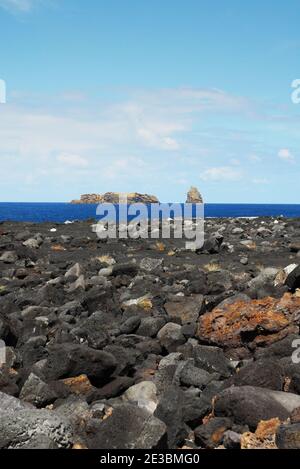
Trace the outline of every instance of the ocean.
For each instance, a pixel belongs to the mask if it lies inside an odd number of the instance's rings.
[[[0,205],[0,221],[37,222],[55,222],[62,223],[69,221],[92,219],[98,218],[96,214],[97,205],[75,205],[68,203],[6,203],[2,202]],[[249,217],[270,216],[277,217],[282,216],[290,218],[300,218],[300,204],[205,204],[205,217]]]

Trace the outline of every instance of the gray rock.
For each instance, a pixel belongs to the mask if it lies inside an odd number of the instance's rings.
[[[168,315],[172,319],[180,319],[182,324],[194,323],[198,320],[200,313],[204,311],[204,296],[200,294],[198,295],[194,295],[190,297],[178,297],[178,300],[175,302],[169,302],[165,303],[164,307]]]
[[[249,289],[255,291],[266,286],[266,284],[269,284],[274,281],[275,278],[279,270],[280,269],[270,267],[262,270],[261,273],[254,278],[248,282],[248,285]]]
[[[155,412],[155,416],[165,423],[167,427],[168,439],[168,448],[174,448],[188,436],[189,430],[184,421],[184,412],[183,408],[186,400],[184,393],[178,386],[171,385],[166,387],[166,388],[160,399],[159,403]]]
[[[141,318],[138,316],[132,316],[122,323],[120,327],[120,332],[123,334],[130,334],[137,330],[141,322]]]
[[[280,425],[277,431],[276,436],[276,444],[279,449],[300,449],[300,423],[293,423],[295,424]]]
[[[65,278],[71,278],[75,277],[77,278],[81,276],[82,271],[81,267],[79,263],[75,263],[65,274]]]
[[[167,430],[166,425],[160,420],[152,415],[147,411],[138,407],[128,404],[123,404],[114,408],[110,417],[101,422],[99,419],[93,419],[89,424],[89,431],[86,436],[86,442],[89,449],[107,449],[111,450],[118,449],[153,449],[165,447],[166,434]]]
[[[205,370],[210,373],[218,373],[221,377],[226,378],[230,377],[233,371],[232,365],[230,361],[224,354],[223,350],[217,347],[200,345],[193,346],[193,357],[195,361],[196,366],[200,368]]]
[[[26,247],[33,249],[38,249],[41,243],[40,241],[34,238],[30,238],[22,243]]]
[[[33,442],[38,437],[45,437],[55,444],[59,448],[69,448],[72,443],[72,429],[69,421],[56,415],[53,411],[30,409],[23,409],[16,412],[6,411],[1,412],[0,427],[0,448],[21,448]]]
[[[75,377],[85,373],[90,380],[95,382],[97,384],[101,384],[103,379],[108,377],[114,370],[117,364],[115,358],[109,353],[101,350],[95,350],[84,345],[80,345],[69,343],[59,344],[54,345],[49,348],[49,355],[46,362],[43,366],[42,373],[46,381],[51,380],[68,377]]]
[[[180,363],[181,370],[180,371],[179,378],[182,384],[186,386],[194,386],[202,389],[213,380],[220,376],[215,374],[210,374],[206,371],[202,369],[198,368],[193,365],[193,359],[185,362]]]
[[[48,313],[49,315],[49,311],[50,311],[48,307],[34,306],[29,306],[22,310],[21,314],[24,319],[33,319],[37,317],[38,316],[47,316]]]
[[[195,439],[196,443],[205,448],[212,449],[218,446],[222,441],[225,431],[231,428],[232,424],[231,420],[228,418],[221,418],[216,417],[211,419],[207,424],[201,425],[195,429],[194,433],[195,435]]]
[[[264,359],[251,363],[241,368],[239,372],[235,375],[233,379],[233,383],[237,386],[245,386],[245,385],[261,387],[279,391],[283,389],[285,378],[284,370],[278,361],[276,361],[273,359]]]
[[[31,403],[37,407],[44,407],[49,404],[54,402],[58,396],[56,392],[47,384],[44,382],[37,376],[32,372],[27,379],[21,390],[20,397],[23,401]]]
[[[142,318],[140,325],[140,326],[137,331],[137,334],[142,336],[149,337],[156,337],[157,334],[160,329],[164,326],[165,322],[166,322],[164,318],[160,317],[145,317],[147,318]]]
[[[163,261],[163,259],[158,259],[152,258],[146,257],[148,258],[143,258],[140,263],[140,268],[148,272],[152,272],[154,271],[162,265]]]
[[[232,304],[239,301],[247,302],[251,301],[251,298],[247,295],[243,293],[237,293],[225,299],[217,305],[217,308],[221,308],[220,309],[224,308],[224,306]]]
[[[68,289],[69,294],[70,293],[75,292],[75,291],[80,289],[81,290],[85,290],[86,286],[85,281],[85,279],[83,275],[80,275],[77,280],[73,283],[72,283]]]
[[[1,255],[0,260],[1,261],[7,264],[11,264],[15,263],[18,259],[18,257],[15,251],[6,251]]]
[[[268,420],[277,417],[281,420],[287,419],[293,410],[300,406],[300,396],[279,391],[274,391],[263,388],[248,386],[237,387],[233,386],[220,393],[217,397],[215,404],[215,415],[229,417],[233,418],[234,422],[238,424],[245,424],[249,426],[251,430],[255,430],[260,420]]]
[[[244,229],[239,227],[235,227],[234,229],[233,227],[232,234],[237,235],[244,233]]]
[[[178,352],[175,352],[168,354],[166,357],[162,358],[159,364],[159,369],[161,370],[169,366],[177,366],[178,363],[182,360],[183,360],[183,354]]]
[[[243,265],[247,265],[249,260],[248,259],[247,257],[244,257],[240,258],[240,263]]]
[[[30,231],[26,230],[20,232],[15,235],[15,239],[18,241],[24,241],[30,237],[31,235]]]
[[[107,332],[107,327],[103,323],[103,316],[101,312],[94,312],[88,319],[81,321],[80,325],[76,327],[71,330],[71,335],[75,337],[80,341],[86,341],[90,348],[101,349],[107,345],[109,341],[108,333]]]
[[[241,446],[241,434],[237,433],[236,432],[231,430],[228,430],[224,433],[223,438],[223,444],[226,449],[239,449]]]
[[[0,392],[0,414],[2,414],[2,412],[13,412],[13,413],[21,410],[25,410],[29,408],[33,408],[32,404],[22,402],[21,400],[14,397],[6,394],[2,392]]]
[[[171,322],[164,325],[159,331],[157,336],[159,340],[161,345],[169,352],[175,352],[180,345],[184,344],[186,340],[181,331],[181,326],[177,324]]]
[[[126,392],[121,396],[124,401],[136,402],[139,407],[149,411],[150,413],[154,413],[157,406],[158,399],[157,398],[157,390],[156,386],[153,382],[149,381],[143,381],[139,383],[128,388]]]

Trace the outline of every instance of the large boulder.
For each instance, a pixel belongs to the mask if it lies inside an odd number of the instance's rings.
[[[241,368],[237,374],[233,377],[233,383],[237,386],[245,386],[245,385],[261,387],[279,391],[283,390],[283,388],[285,381],[285,376],[284,369],[279,362],[273,359],[261,359],[261,360],[251,363]]]
[[[268,297],[261,300],[254,300],[250,302],[238,301],[232,304],[227,304],[223,307],[219,308],[215,308],[212,312],[207,313],[200,317],[197,334],[198,338],[209,343],[229,348],[235,348],[247,345],[252,347],[268,345],[280,340],[290,334],[299,332],[298,321],[300,310],[300,299],[287,293],[280,299]]]
[[[89,449],[107,449],[111,450],[120,449],[147,449],[166,448],[166,425],[160,420],[146,410],[130,404],[123,404],[117,406],[111,410],[111,415],[103,421],[94,419],[89,422],[85,438],[86,444]]]
[[[255,430],[258,424],[262,420],[269,420],[276,417],[283,421],[287,419],[293,410],[300,406],[300,396],[294,394],[278,391],[274,391],[264,388],[249,386],[232,386],[218,394],[215,403],[215,415],[221,417],[229,417],[233,419],[236,424],[242,425],[246,425]]]
[[[59,448],[69,448],[72,443],[73,432],[69,420],[58,415],[54,411],[44,410],[36,410],[33,406],[13,397],[0,393],[0,449],[13,448]]]
[[[69,343],[57,344],[50,347],[48,357],[42,369],[42,373],[46,380],[53,380],[70,377],[75,377],[85,373],[93,384],[101,384],[104,378],[107,378],[115,369],[117,365],[115,357],[111,354],[105,351],[95,350],[86,346]]]

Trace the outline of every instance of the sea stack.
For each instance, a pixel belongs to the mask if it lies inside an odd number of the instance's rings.
[[[192,186],[188,192],[187,195],[186,203],[195,203],[193,204],[199,203],[203,203],[203,199],[198,189],[197,188]]]

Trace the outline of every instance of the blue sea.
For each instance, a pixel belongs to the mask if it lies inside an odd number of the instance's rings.
[[[92,219],[98,218],[96,214],[97,205],[75,205],[68,203],[0,203],[0,221],[7,221],[5,220],[24,222],[57,222],[62,223],[69,221]],[[281,216],[295,218],[300,217],[300,204],[205,204],[205,217],[247,217],[270,216],[277,217]]]

